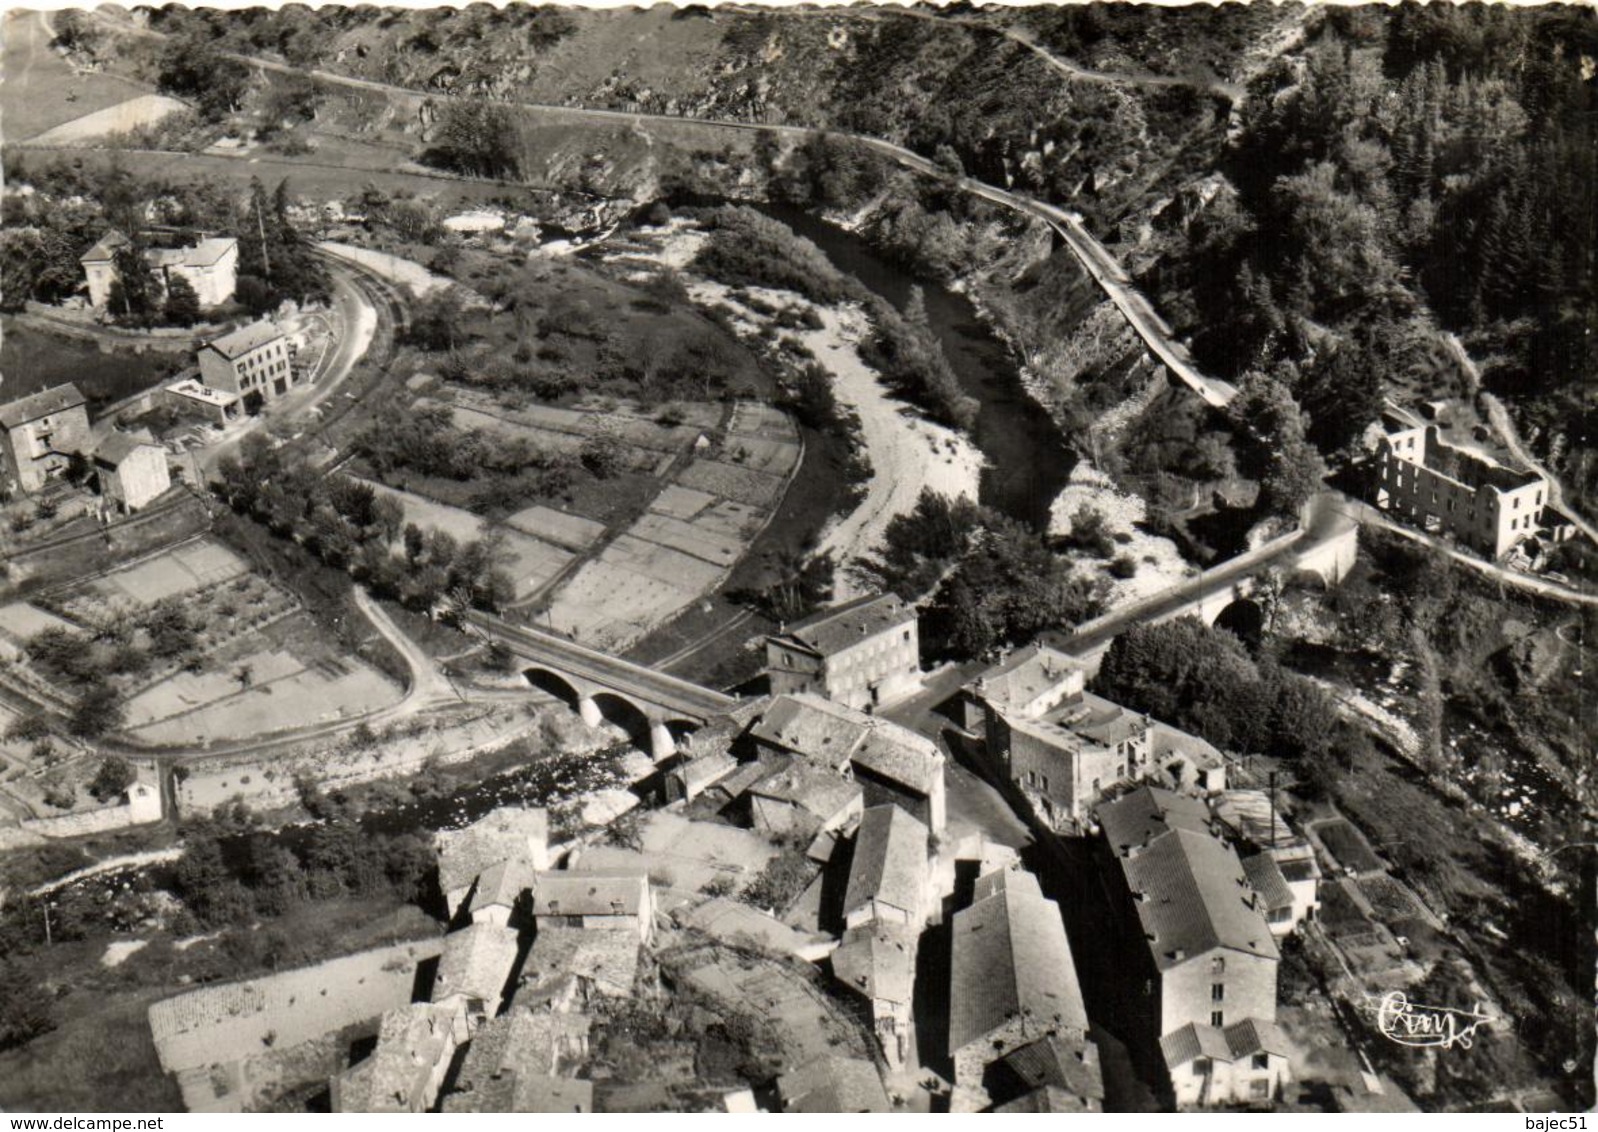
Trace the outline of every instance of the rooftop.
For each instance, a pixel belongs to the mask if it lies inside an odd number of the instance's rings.
[[[566,1061],[575,1060],[587,1046],[591,1022],[587,1015],[538,1012],[514,1007],[510,1012],[485,1023],[476,1031],[461,1061],[456,1088],[443,1104],[446,1111],[501,1112],[568,1111],[567,1105],[591,1104],[591,1084],[557,1076]],[[530,1105],[553,1105],[557,1107],[526,1107]]]
[[[1080,692],[1085,670],[1077,659],[1041,643],[1034,643],[1014,652],[999,664],[983,672],[970,687],[973,693],[996,707],[1019,710],[1051,692],[1071,687]]]
[[[942,780],[945,760],[934,744],[923,736],[886,720],[874,719],[863,740],[853,752],[850,761],[853,766],[873,772],[881,777],[906,786],[923,795],[932,795]]]
[[[776,696],[749,732],[756,740],[772,744],[842,768],[865,737],[870,725],[871,718],[813,694]]]
[[[459,830],[440,831],[436,836],[440,889],[447,894],[467,888],[489,867],[506,861],[519,860],[535,863],[534,846],[547,846],[548,822],[546,811],[538,808],[502,808]]]
[[[855,840],[848,875],[844,905],[845,913],[851,912],[875,900],[906,911],[921,909],[928,873],[928,831],[925,825],[899,806],[890,804],[870,807],[864,811]]]
[[[521,896],[532,889],[536,883],[537,873],[532,862],[520,857],[491,865],[480,875],[470,903],[470,911],[474,912],[496,905],[513,907]]]
[[[1234,851],[1212,834],[1179,827],[1153,839],[1146,847],[1119,859],[1157,966],[1163,970],[1220,947],[1272,959],[1279,955],[1262,911],[1256,906],[1253,890]]]
[[[862,794],[859,784],[840,777],[837,773],[801,759],[795,759],[775,768],[748,789],[751,795],[790,803],[825,821],[840,813]]]
[[[1160,1040],[1161,1050],[1167,1067],[1174,1068],[1202,1057],[1225,1062],[1236,1062],[1257,1053],[1267,1053],[1286,1057],[1292,1054],[1281,1028],[1274,1022],[1251,1017],[1223,1029],[1215,1027],[1190,1023],[1163,1036]]]
[[[1161,788],[1144,784],[1113,801],[1101,804],[1096,812],[1107,843],[1116,854],[1124,853],[1128,848],[1145,845],[1170,829],[1179,828],[1208,833],[1210,825],[1210,811],[1202,800]]]
[[[836,1056],[823,1056],[782,1075],[777,1084],[784,1111],[823,1113],[889,1112],[890,1103],[875,1066],[868,1060]]]
[[[72,383],[64,383],[40,391],[0,406],[0,426],[10,429],[35,420],[85,404],[87,399]]]
[[[916,622],[916,609],[905,604],[896,594],[863,596],[822,611],[788,627],[774,639],[785,643],[796,644],[820,656],[826,657],[842,651],[875,634]]]
[[[1088,1023],[1073,959],[1057,903],[1043,897],[1035,878],[1018,870],[1005,870],[978,880],[977,900],[954,916],[951,973],[949,1048],[954,1051],[981,1040],[1014,1016],[1024,1013],[1038,1024],[1039,1033],[1070,1029],[1086,1033]]]
[[[1076,1097],[1101,1102],[1105,1094],[1096,1044],[1090,1041],[1077,1041],[1057,1035],[1051,1035],[1015,1049],[1003,1059],[1006,1067],[1030,1090],[1048,1087],[1058,1088]]]
[[[1291,907],[1293,903],[1293,894],[1284,875],[1275,858],[1270,853],[1261,853],[1242,859],[1241,863],[1249,884],[1262,900],[1264,907],[1268,911]]]
[[[516,964],[519,948],[517,932],[488,922],[480,922],[446,935],[443,953],[434,982],[432,1000],[437,1003],[457,993],[483,1001],[492,1012],[497,1012],[499,1004]]]
[[[206,344],[206,348],[213,349],[230,359],[239,357],[284,336],[283,331],[271,320],[261,319],[217,338]]]
[[[879,922],[850,929],[845,932],[840,945],[831,955],[833,974],[839,982],[866,998],[908,1004],[912,1001],[916,942],[915,930],[896,924]]]
[[[352,1112],[383,1112],[406,1111],[454,1039],[459,1011],[436,1005],[415,1003],[383,1013],[377,1043],[370,1056],[342,1076],[341,1109]]]
[[[647,910],[649,883],[646,873],[577,872],[552,871],[539,874],[534,893],[534,915],[633,916]]]
[[[165,449],[147,436],[115,431],[105,436],[95,447],[93,453],[95,460],[112,467],[117,467],[135,452],[142,448],[154,448],[164,453]]]
[[[536,994],[539,987],[568,975],[573,975],[593,985],[600,993],[618,995],[630,992],[635,981],[640,957],[640,941],[637,933],[627,928],[585,929],[546,926],[540,929],[523,967],[522,984]]]

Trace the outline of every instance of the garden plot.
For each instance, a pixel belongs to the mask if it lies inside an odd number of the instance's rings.
[[[28,639],[48,629],[56,628],[71,632],[80,632],[79,627],[66,620],[24,602],[19,602],[0,606],[0,656],[17,657]]]
[[[183,594],[229,580],[247,572],[246,563],[224,547],[208,540],[201,540],[179,547],[138,564],[118,570],[86,583],[83,589],[113,600],[120,598],[140,605],[152,604],[164,598]]]
[[[449,406],[458,414],[457,420],[462,426],[491,428],[495,422],[501,427],[532,429],[540,436],[556,435],[583,440],[599,432],[610,433],[626,444],[655,453],[675,453],[685,449],[700,437],[707,428],[682,424],[667,424],[646,416],[633,416],[612,408],[574,409],[535,403],[514,406],[504,405],[477,392],[451,386],[456,398]],[[708,428],[720,423],[718,408],[718,414]]]
[[[740,538],[706,530],[693,523],[657,514],[646,514],[634,523],[629,532],[633,536],[725,568],[730,568],[742,553],[744,543]]]
[[[660,493],[650,507],[651,511],[680,519],[692,519],[716,501],[717,497],[709,493],[688,488],[675,484],[668,484]]]
[[[527,534],[575,550],[586,549],[601,537],[607,528],[603,523],[540,505],[534,505],[514,514],[505,520],[507,526]]]
[[[755,507],[774,508],[780,499],[786,486],[786,477],[716,460],[696,459],[676,477],[679,484],[714,494]]]
[[[621,535],[581,569],[559,590],[549,609],[549,622],[555,629],[570,632],[575,638],[590,646],[617,649],[626,647],[715,586],[724,572],[721,567],[629,534]]]
[[[425,529],[431,527],[447,532],[459,542],[494,539],[500,544],[497,561],[513,578],[517,600],[531,595],[558,575],[576,557],[572,552],[519,529],[493,526],[480,517],[462,509],[442,504],[411,492],[398,490],[365,480],[379,495],[388,495],[400,500],[407,520]]]
[[[228,671],[181,672],[128,700],[126,731],[148,742],[176,744],[245,737],[360,715],[395,702],[396,687],[374,670],[352,659],[332,657],[304,659],[294,651],[275,649],[250,653]]]
[[[736,465],[785,478],[798,462],[800,454],[800,446],[791,440],[777,440],[760,436],[742,435],[729,435],[722,448],[725,459]]]
[[[795,432],[792,422],[784,412],[772,406],[753,401],[744,400],[736,403],[727,431],[742,437],[759,437],[772,440],[791,441],[795,440]]]

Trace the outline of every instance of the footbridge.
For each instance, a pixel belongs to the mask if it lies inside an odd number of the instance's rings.
[[[1206,623],[1257,634],[1263,622],[1263,609],[1252,599],[1262,577],[1270,573],[1289,577],[1306,573],[1316,575],[1326,586],[1338,585],[1355,564],[1358,553],[1358,523],[1343,510],[1337,497],[1328,493],[1317,496],[1307,505],[1301,527],[1169,588],[1079,625],[1071,633],[1055,635],[1051,644],[1078,659],[1094,672],[1115,637],[1135,625],[1161,623],[1194,614]]]
[[[643,747],[658,761],[676,752],[678,740],[737,705],[734,697],[635,663],[589,648],[557,634],[509,622],[490,614],[472,610],[465,619],[484,636],[511,650],[529,684],[557,696],[578,712],[586,723],[596,727],[607,721],[622,727]]]

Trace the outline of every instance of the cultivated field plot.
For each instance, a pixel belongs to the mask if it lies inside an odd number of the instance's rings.
[[[431,500],[414,493],[395,489],[370,481],[360,481],[370,484],[376,492],[397,498],[404,508],[406,520],[424,528],[433,527],[447,532],[459,542],[494,538],[499,542],[498,564],[508,571],[514,581],[516,598],[521,599],[531,595],[556,577],[575,557],[572,551],[518,529],[493,526],[482,518],[467,511]]]
[[[141,605],[151,604],[164,598],[184,594],[229,580],[247,572],[246,563],[224,547],[209,540],[201,539],[134,565],[105,575],[84,584],[83,589],[109,599],[122,599]]]
[[[144,91],[137,83],[103,72],[78,72],[50,46],[54,33],[46,12],[17,9],[7,12],[0,38],[3,48],[0,60],[6,82],[5,131],[7,142],[20,142],[82,116],[122,103]]]
[[[596,521],[540,505],[534,505],[512,515],[505,520],[506,525],[516,530],[574,550],[583,550],[590,546],[602,536],[606,529],[605,525]]]
[[[209,740],[246,737],[360,715],[396,701],[396,687],[376,671],[353,659],[315,655],[315,650],[268,649],[246,654],[224,671],[182,672],[136,695],[127,701],[127,731],[145,741],[165,744],[204,743]]]
[[[578,640],[593,647],[619,649],[628,645],[714,587],[723,572],[718,566],[625,533],[604,549],[598,557],[584,564],[556,594],[549,610],[549,623],[557,630],[569,632]]]
[[[127,132],[156,124],[170,115],[186,109],[185,104],[167,96],[147,94],[90,113],[50,129],[29,140],[31,145],[69,147],[97,141],[111,134]]]
[[[1383,872],[1384,866],[1360,831],[1345,819],[1338,818],[1327,821],[1315,823],[1312,828],[1315,834],[1344,869],[1354,874]]]
[[[733,407],[724,447],[750,460],[757,449],[770,472],[708,459],[695,459],[672,482],[664,485],[645,513],[596,557],[582,565],[557,593],[549,611],[550,623],[584,642],[617,649],[626,648],[715,588],[743,555],[786,490],[787,477],[802,453],[792,421],[775,409],[743,401]]]
[[[81,631],[74,624],[25,602],[19,602],[0,606],[0,655],[11,657],[18,655],[29,638],[48,629],[56,628],[71,632]]]
[[[615,436],[629,451],[629,461],[638,468],[656,467],[661,455],[682,453],[705,433],[703,428],[685,425],[670,425],[645,417],[637,417],[606,409],[580,410],[542,404],[506,405],[477,391],[449,385],[452,400],[422,399],[422,403],[444,406],[454,411],[457,425],[464,428],[478,428],[508,436],[523,436],[542,446],[559,451],[577,452],[586,438],[602,432]]]
[[[677,482],[685,486],[708,492],[755,507],[772,508],[779,502],[787,483],[784,476],[717,460],[695,459],[677,478]]]

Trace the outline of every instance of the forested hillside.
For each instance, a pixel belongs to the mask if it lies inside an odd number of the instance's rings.
[[[1480,363],[1488,386],[1513,401],[1527,424],[1548,434],[1540,448],[1564,456],[1562,469],[1580,486],[1590,488],[1595,470],[1579,442],[1593,422],[1595,209],[1598,205],[1598,120],[1594,117],[1598,30],[1593,11],[1558,6],[1518,11],[1478,6],[1334,11],[1301,56],[1281,58],[1251,84],[1239,131],[1222,158],[1207,207],[1170,227],[1145,278],[1206,365],[1229,377],[1262,368],[1283,379],[1311,412],[1315,438],[1328,452],[1345,444],[1363,427],[1383,391],[1407,386],[1431,396],[1458,391],[1459,371],[1440,362],[1437,330],[1457,331]]]

